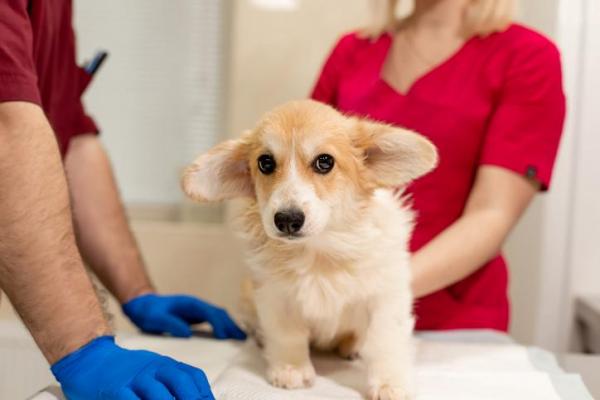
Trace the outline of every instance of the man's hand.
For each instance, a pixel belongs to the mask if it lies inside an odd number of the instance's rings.
[[[61,385],[63,391],[69,400],[88,400],[95,399],[118,400],[214,400],[207,378],[201,370],[152,352],[127,350],[117,346],[112,336],[104,336],[95,339],[80,349],[66,356],[52,366],[52,372]]]
[[[142,331],[155,334],[168,333],[177,337],[189,337],[193,334],[189,325],[207,322],[212,326],[214,336],[219,339],[229,339],[244,340],[247,335],[238,327],[225,310],[203,301],[195,297],[182,295],[164,296],[153,294],[147,294],[135,298],[123,305],[123,311]]]

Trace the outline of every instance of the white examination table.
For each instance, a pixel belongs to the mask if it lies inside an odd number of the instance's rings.
[[[505,400],[593,400],[578,375],[567,374],[558,365],[553,355],[543,350],[516,345],[507,336],[489,331],[456,331],[451,332],[419,334],[417,341],[417,400]],[[361,361],[346,361],[328,354],[316,354],[313,358],[318,375],[315,386],[311,389],[290,391],[272,388],[264,379],[264,364],[254,343],[223,342],[204,338],[196,338],[189,340],[153,337],[139,335],[118,337],[120,344],[130,348],[143,348],[160,352],[201,368],[206,372],[218,400],[362,400],[365,392],[365,374]],[[0,395],[3,385],[37,385],[38,388],[50,385],[47,389],[30,398],[37,400],[50,400],[61,399],[60,391],[54,386],[41,357],[34,349],[31,341],[23,335],[22,328],[8,327],[0,322]],[[33,394],[37,388],[33,386],[28,393]]]

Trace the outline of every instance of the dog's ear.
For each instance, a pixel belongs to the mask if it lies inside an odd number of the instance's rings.
[[[378,186],[393,187],[406,184],[430,171],[438,164],[438,154],[436,148],[428,139],[414,132],[401,128],[379,123],[363,120],[357,120],[356,124],[357,128],[354,140],[355,145],[362,150],[365,158],[365,164],[373,173],[373,178]]]
[[[189,197],[197,201],[216,201],[241,197],[254,197],[254,189],[250,174],[247,156],[248,143],[243,139],[231,140],[221,143],[199,157],[189,166],[184,171],[181,182],[183,190]]]

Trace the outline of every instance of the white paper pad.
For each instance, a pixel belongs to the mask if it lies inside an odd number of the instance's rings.
[[[528,360],[526,350],[522,347],[514,345],[478,345],[428,342],[420,341],[417,354],[417,400],[494,400],[499,399],[522,400],[560,400],[546,374],[535,370]],[[249,343],[215,381],[212,386],[218,400],[362,400],[366,391],[366,378],[364,365],[360,360],[349,362],[330,355],[316,355],[313,359],[318,376],[313,388],[291,391],[274,388],[267,383],[264,377],[265,364],[255,346]]]

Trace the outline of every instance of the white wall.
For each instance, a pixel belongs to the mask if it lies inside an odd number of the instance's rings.
[[[540,241],[541,259],[540,291],[537,299],[537,316],[533,340],[536,344],[557,351],[566,351],[574,338],[573,300],[584,293],[600,295],[600,207],[600,160],[598,156],[600,149],[600,138],[597,134],[600,118],[597,111],[600,101],[600,80],[596,73],[600,68],[600,29],[597,22],[600,18],[600,4],[594,0],[560,0],[557,6],[556,37],[562,53],[568,108],[566,127],[560,149],[552,192],[546,197],[542,209],[542,227]]]
[[[307,97],[315,80],[326,55],[340,35],[364,24],[367,9],[365,0],[300,0],[296,2],[298,7],[287,10],[273,10],[256,6],[257,1],[245,0],[235,0],[234,5],[234,19],[231,41],[231,57],[228,101],[229,135],[237,136],[244,130],[252,127],[260,115],[276,105],[289,100]]]
[[[518,341],[525,343],[535,343],[538,339],[536,335],[539,323],[540,301],[539,295],[543,290],[548,273],[544,263],[545,244],[543,240],[544,232],[544,222],[547,204],[561,190],[560,183],[560,178],[556,179],[560,172],[556,172],[551,192],[536,197],[511,234],[505,246],[505,253],[509,264],[510,274],[511,321],[510,332]],[[519,3],[518,19],[527,25],[543,33],[549,37],[555,39],[558,11],[558,0],[524,0]],[[556,309],[553,315],[557,315]]]
[[[557,33],[556,30],[557,26],[558,8],[559,0],[521,0],[518,4],[518,11],[520,19],[527,24],[543,32],[549,36],[555,38]]]
[[[573,268],[573,275],[570,287],[575,294],[593,293],[600,296],[600,137],[599,133],[600,125],[600,49],[600,1],[588,0],[584,2],[585,27],[582,32],[582,58],[577,70],[579,74],[578,100],[573,105],[573,114],[576,119],[572,127],[577,138],[575,139],[574,186],[572,213],[572,235],[570,239],[571,253],[570,264]]]
[[[600,296],[600,205],[600,139],[597,131],[600,127],[600,115],[598,111],[600,104],[600,78],[597,73],[600,69],[600,3],[595,0],[562,1],[561,0],[560,37],[566,54],[565,63],[569,75],[570,106],[571,110],[568,128],[570,150],[569,165],[570,169],[568,222],[567,229],[569,234],[565,243],[564,266],[567,278],[562,287],[566,306],[562,310],[566,323],[559,323],[559,344],[562,348],[576,342],[573,329],[572,305],[575,298],[582,295],[591,295]]]

